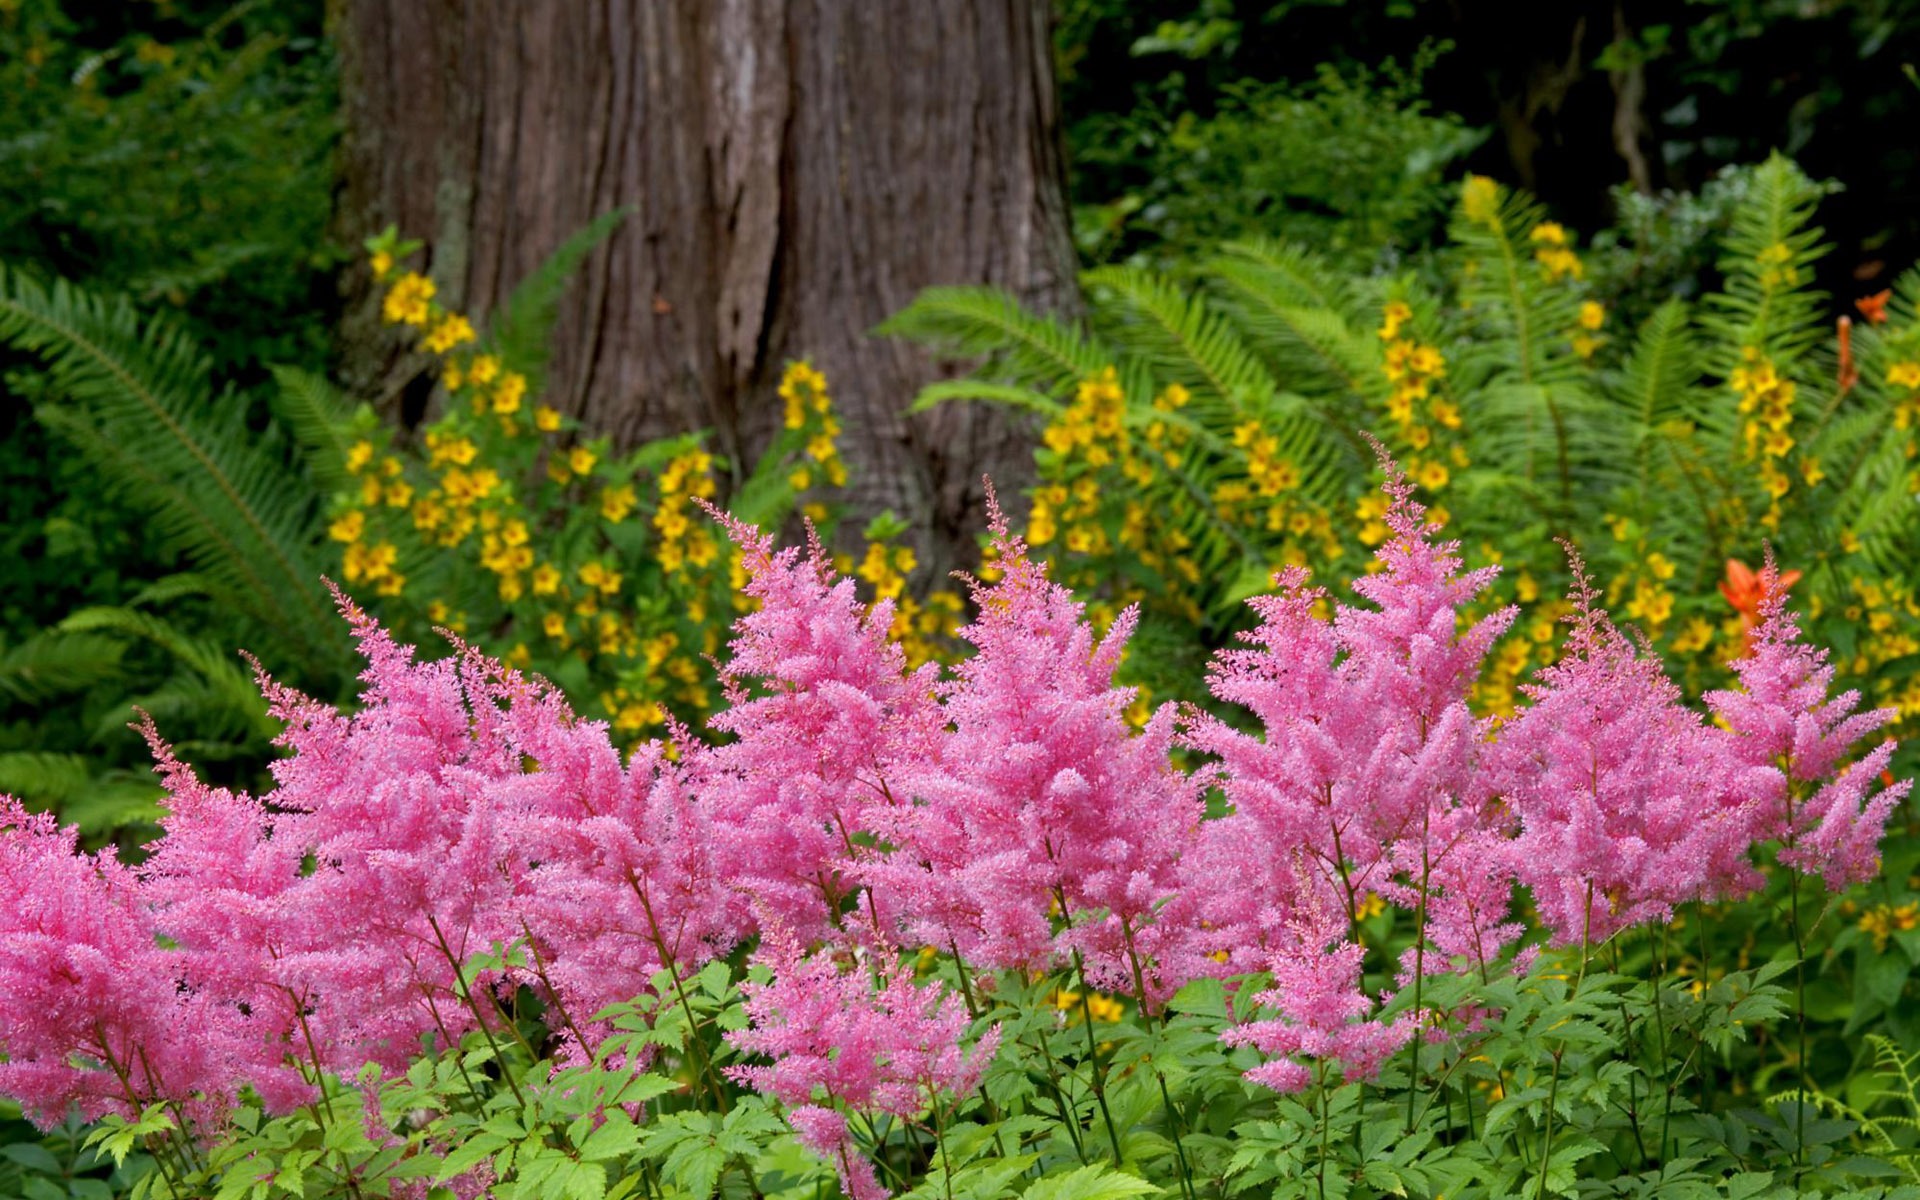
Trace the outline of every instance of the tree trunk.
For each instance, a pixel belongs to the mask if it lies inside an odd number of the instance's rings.
[[[394,222],[405,236],[426,238],[430,270],[447,302],[483,317],[568,236],[599,214],[627,205],[635,211],[580,272],[562,304],[547,400],[623,444],[692,429],[712,429],[716,449],[745,464],[771,440],[781,413],[773,391],[787,359],[807,357],[827,375],[841,416],[855,508],[865,514],[889,507],[915,522],[940,566],[979,525],[980,473],[1017,483],[1030,461],[1006,412],[959,405],[909,419],[905,406],[940,367],[920,351],[866,333],[929,284],[996,283],[1043,307],[1071,303],[1075,291],[1045,0],[333,0],[347,123],[340,224],[354,238]],[[391,399],[405,381],[390,348],[381,356],[368,302],[344,328],[352,384]]]

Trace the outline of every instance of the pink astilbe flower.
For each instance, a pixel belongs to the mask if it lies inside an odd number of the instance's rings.
[[[50,816],[30,814],[11,796],[0,796],[0,1093],[18,1099],[27,1115],[45,1128],[57,1124],[74,1108],[89,1121],[111,1112],[131,1117],[147,1104],[166,1100],[190,1120],[216,1120],[233,1094],[234,1068],[228,1056],[232,1015],[179,981],[177,957],[164,950],[134,873],[109,851],[79,854],[75,830],[59,828]]]
[[[271,711],[287,725],[278,742],[293,753],[271,766],[277,785],[260,803],[271,816],[271,855],[299,855],[304,866],[271,897],[271,919],[261,923],[246,914],[262,898],[238,888],[182,909],[168,931],[190,953],[234,955],[237,962],[266,965],[273,985],[301,1001],[307,1016],[302,1032],[327,1068],[351,1074],[367,1061],[402,1070],[429,1031],[453,1040],[476,1025],[472,1009],[458,994],[457,963],[522,935],[512,917],[521,871],[502,835],[500,810],[490,797],[495,783],[522,770],[479,664],[457,658],[423,664],[344,598],[340,602],[368,663],[360,713],[350,716],[262,678]],[[161,859],[175,880],[173,903],[192,883],[196,859],[161,846]],[[182,796],[182,811],[207,810],[203,800]],[[215,914],[222,897],[231,900],[234,913]],[[284,861],[262,870],[284,873]]]
[[[976,648],[941,691],[950,731],[938,759],[911,775],[912,792],[925,802],[901,838],[907,856],[928,868],[913,935],[992,968],[1038,968],[1078,949],[1092,984],[1158,1004],[1190,976],[1177,968],[1187,934],[1158,919],[1158,910],[1175,894],[1180,857],[1194,841],[1202,819],[1201,782],[1171,766],[1176,709],[1166,705],[1136,734],[1124,715],[1136,692],[1112,681],[1137,614],[1127,609],[1099,639],[1066,588],[1051,582],[993,503],[990,515],[1002,578],[991,586],[969,581],[979,617],[960,634]],[[1056,939],[1054,915],[1068,924]]]
[[[725,1035],[740,1051],[772,1058],[771,1064],[728,1067],[730,1077],[788,1105],[794,1128],[804,1144],[835,1163],[849,1198],[885,1196],[851,1141],[842,1115],[827,1105],[837,1103],[852,1111],[890,1114],[904,1121],[915,1119],[925,1106],[964,1099],[976,1090],[999,1045],[1000,1027],[989,1028],[968,1052],[960,1044],[970,1022],[961,1000],[938,985],[922,987],[894,963],[878,969],[878,984],[858,962],[843,970],[828,951],[807,955],[794,935],[775,921],[765,925],[755,961],[772,971],[771,981],[742,983],[750,1027]]]
[[[1505,608],[1465,625],[1464,609],[1489,585],[1496,568],[1462,572],[1457,542],[1437,542],[1404,474],[1386,458],[1389,538],[1376,553],[1380,569],[1353,587],[1372,606],[1330,605],[1325,591],[1308,586],[1304,569],[1288,568],[1275,577],[1278,593],[1249,601],[1262,621],[1244,637],[1251,647],[1221,652],[1213,665],[1210,688],[1218,699],[1246,707],[1261,721],[1264,736],[1252,736],[1206,715],[1196,715],[1188,742],[1218,756],[1223,790],[1234,812],[1209,826],[1184,902],[1194,905],[1233,971],[1264,970],[1272,953],[1291,950],[1301,908],[1335,903],[1350,920],[1368,892],[1409,909],[1425,904],[1428,939],[1437,950],[1427,969],[1448,969],[1451,956],[1465,955],[1485,966],[1518,931],[1508,918],[1509,877],[1497,853],[1509,830],[1483,766],[1490,725],[1470,713],[1466,695],[1487,650],[1515,615]]]
[[[1417,1014],[1409,1013],[1389,1022],[1368,1018],[1373,1004],[1361,989],[1364,948],[1342,938],[1332,943],[1325,939],[1325,922],[1303,922],[1290,940],[1292,944],[1271,957],[1272,985],[1254,996],[1255,1003],[1277,1010],[1278,1015],[1229,1029],[1220,1038],[1227,1045],[1250,1045],[1273,1059],[1245,1073],[1249,1080],[1285,1093],[1301,1092],[1314,1083],[1315,1063],[1337,1064],[1347,1080],[1371,1080],[1381,1065],[1412,1037],[1417,1027]]]
[[[1830,696],[1834,673],[1826,651],[1804,643],[1796,616],[1787,607],[1787,594],[1770,556],[1763,570],[1757,625],[1749,632],[1747,656],[1731,664],[1742,689],[1709,693],[1707,703],[1730,730],[1728,759],[1743,769],[1740,785],[1752,798],[1752,840],[1781,842],[1780,862],[1806,874],[1820,876],[1833,891],[1870,879],[1879,872],[1878,847],[1887,818],[1912,787],[1909,780],[1875,788],[1897,745],[1885,739],[1853,763],[1844,761],[1855,745],[1896,719],[1896,709],[1857,711],[1861,697],[1856,690]]]
[[[246,1060],[238,1065],[271,1111],[285,1112],[315,1097],[308,1068],[318,1072],[302,1021],[313,997],[289,987],[280,974],[278,959],[285,949],[279,930],[302,872],[301,848],[271,836],[267,809],[253,797],[204,784],[162,738],[149,717],[139,727],[152,750],[168,796],[162,838],[153,843],[140,870],[144,901],[152,907],[155,921],[179,947],[171,957],[176,971],[208,997],[216,997],[230,1012],[236,1030],[248,1037]]]
[[[749,925],[739,894],[721,873],[709,815],[688,788],[686,765],[669,761],[660,742],[642,745],[624,767],[600,722],[576,722],[557,696],[527,690],[515,680],[522,697],[508,711],[514,742],[536,765],[502,788],[515,815],[509,826],[516,850],[534,863],[519,901],[522,927],[531,937],[532,970],[558,1003],[571,1052],[588,1054],[608,1030],[592,1022],[596,1012],[648,992],[654,975],[665,968],[684,978],[736,943]],[[702,754],[695,743],[682,744],[682,763]]]
[[[1668,918],[1676,904],[1746,889],[1752,871],[1744,865],[1747,819],[1741,804],[1728,798],[1720,744],[1698,714],[1686,707],[1656,657],[1639,652],[1596,605],[1593,589],[1576,557],[1569,633],[1562,658],[1522,689],[1533,701],[1501,730],[1499,751],[1504,790],[1522,826],[1512,850],[1519,877],[1533,894],[1539,913],[1559,944],[1598,944],[1625,927]]]
[[[731,706],[710,723],[735,739],[704,758],[697,782],[720,838],[721,870],[754,899],[756,907],[810,939],[823,936],[863,880],[856,834],[886,834],[907,803],[893,781],[900,763],[929,757],[940,722],[934,692],[937,666],[908,671],[903,650],[887,638],[893,611],[884,599],[869,611],[849,578],[837,578],[823,548],[774,550],[770,536],[715,512],[742,550],[749,581],[744,590],[761,608],[738,619],[723,676]],[[881,941],[892,942],[891,930],[870,930]]]

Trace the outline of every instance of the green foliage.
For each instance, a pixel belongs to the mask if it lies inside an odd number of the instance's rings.
[[[1420,77],[1433,59],[1424,49],[1404,72],[1390,63],[1383,70],[1321,68],[1310,83],[1299,85],[1248,78],[1225,84],[1211,109],[1196,112],[1177,86],[1127,112],[1093,114],[1075,131],[1082,196],[1099,186],[1101,200],[1075,209],[1076,230],[1084,255],[1096,262],[1138,256],[1158,262],[1271,229],[1355,264],[1367,264],[1398,247],[1423,243],[1438,226],[1446,208],[1444,175],[1486,137],[1452,114],[1431,112],[1420,96]],[[1163,38],[1136,42],[1135,53],[1158,51]]]
[[[10,97],[0,118],[0,259],[182,310],[221,369],[270,361],[322,363],[326,345],[325,323],[313,319],[314,307],[326,307],[331,270],[340,258],[327,239],[335,126],[332,55],[319,38],[319,4],[211,4],[96,6],[54,0],[22,0],[0,12],[0,93]]]
[[[1816,278],[1826,242],[1813,217],[1824,190],[1782,157],[1741,173],[1714,255],[1720,286],[1693,304],[1670,299],[1629,329],[1602,301],[1576,239],[1525,196],[1469,176],[1434,270],[1399,276],[1359,275],[1308,247],[1268,239],[1228,243],[1170,273],[1106,267],[1087,274],[1088,316],[1077,322],[1017,313],[1006,296],[931,292],[883,329],[988,361],[975,378],[930,387],[922,404],[971,398],[1036,407],[1047,416],[1030,535],[1075,579],[1226,638],[1238,603],[1283,562],[1350,570],[1357,550],[1331,537],[1333,512],[1373,520],[1372,453],[1358,434],[1380,436],[1468,545],[1504,548],[1511,594],[1523,599],[1565,584],[1559,538],[1570,538],[1591,564],[1616,610],[1666,650],[1694,685],[1713,682],[1740,642],[1739,611],[1714,588],[1730,558],[1757,565],[1769,544],[1786,568],[1803,571],[1818,633],[1880,701],[1920,714],[1920,605],[1913,599],[1920,540],[1911,463],[1920,389],[1920,275],[1896,287],[1884,325],[1858,320],[1840,343]],[[1546,638],[1522,628],[1507,645],[1481,703],[1503,712]],[[1366,545],[1385,535],[1376,523],[1361,530]]]

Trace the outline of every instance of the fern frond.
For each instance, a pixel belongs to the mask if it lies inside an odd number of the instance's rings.
[[[223,731],[271,737],[276,730],[250,671],[244,668],[238,653],[215,638],[195,638],[156,614],[126,607],[98,606],[76,611],[55,627],[64,633],[104,635],[146,642],[166,653],[189,672],[186,680],[175,680],[153,696],[136,702],[146,708],[189,707],[197,711],[231,714],[236,720],[222,726]],[[170,689],[175,694],[192,694],[195,703],[186,707],[166,698]],[[114,713],[104,729],[124,720],[124,714]]]
[[[19,703],[34,704],[55,696],[82,691],[119,673],[125,645],[118,639],[102,635],[72,634],[43,630],[0,653],[0,695]]]
[[[323,492],[331,494],[347,488],[353,480],[344,463],[355,439],[349,427],[355,406],[325,378],[287,365],[271,367],[276,386],[269,403],[274,418],[288,431],[301,452],[307,474]]]
[[[1064,319],[1030,313],[1010,294],[990,287],[941,287],[924,290],[908,307],[876,327],[876,334],[906,338],[953,357],[992,357],[983,374],[997,381],[1030,386],[1053,395],[1062,395],[1079,381],[1114,363],[1114,355]]]
[[[1165,277],[1140,267],[1121,266],[1100,268],[1085,274],[1085,282],[1097,302],[1096,312],[1101,324],[1126,332],[1120,339],[1132,353],[1146,361],[1159,378],[1179,382],[1194,392],[1214,397],[1236,412],[1262,403],[1280,392],[1276,382],[1230,324],[1198,295],[1191,295]]]
[[[1823,333],[1820,317],[1826,297],[1812,288],[1815,264],[1828,248],[1821,241],[1823,231],[1812,223],[1823,190],[1788,159],[1777,153],[1753,173],[1751,188],[1733,213],[1719,265],[1725,281],[1723,290],[1706,298],[1707,326],[1718,338],[1715,360],[1723,375],[1739,364],[1742,353],[1750,348],[1770,356],[1782,372],[1795,376],[1794,364]]]
[[[908,411],[916,413],[926,411],[947,402],[959,400],[981,400],[1034,412],[1050,420],[1064,412],[1064,406],[1049,396],[1028,387],[970,378],[936,381],[923,387],[916,396]]]
[[[163,319],[143,318],[126,299],[98,296],[57,281],[50,288],[0,268],[0,341],[42,359],[60,403],[40,405],[36,414],[92,460],[106,485],[151,516],[160,539],[178,546],[221,591],[220,599],[258,624],[287,638],[314,671],[336,669],[345,662],[345,648],[319,580],[317,495],[310,489],[289,486],[289,456],[281,440],[252,431],[240,396],[209,396],[207,364],[184,333]]]
[[[116,769],[96,774],[93,760],[80,755],[17,751],[0,753],[0,791],[17,796],[37,810],[57,810],[62,823],[77,826],[83,837],[89,839],[113,833],[131,825],[155,822],[160,815],[161,789],[150,773]]]

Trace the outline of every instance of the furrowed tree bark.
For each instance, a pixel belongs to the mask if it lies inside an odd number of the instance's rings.
[[[982,406],[953,406],[909,418],[906,405],[943,368],[913,347],[866,334],[929,284],[996,283],[1045,308],[1072,304],[1075,291],[1045,0],[334,0],[330,14],[343,65],[342,233],[357,239],[390,223],[427,242],[428,266],[446,301],[483,317],[568,236],[598,215],[626,205],[635,211],[585,265],[562,304],[547,400],[624,445],[668,433],[710,428],[716,450],[746,464],[770,441],[781,415],[774,388],[787,359],[807,357],[827,375],[841,415],[853,503],[862,514],[890,508],[914,521],[940,567],[979,526],[981,472],[1017,484],[1030,466],[1011,416]],[[352,386],[391,402],[408,382],[404,361],[377,327],[364,280],[342,333]]]

